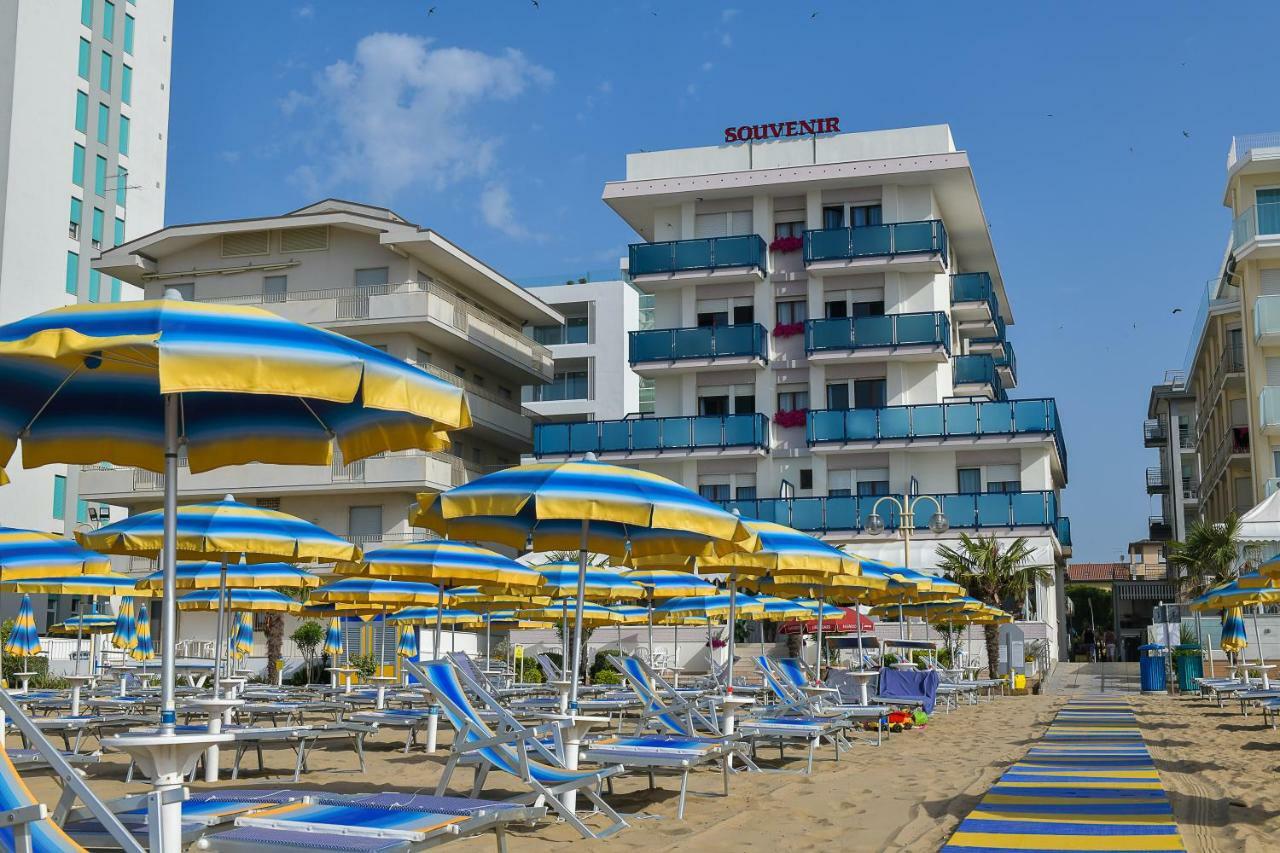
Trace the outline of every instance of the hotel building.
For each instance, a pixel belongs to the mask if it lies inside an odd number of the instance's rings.
[[[514,464],[532,447],[531,422],[521,406],[521,387],[549,383],[554,377],[552,351],[525,334],[525,329],[562,324],[563,315],[434,231],[411,223],[388,209],[330,199],[278,216],[171,226],[107,250],[93,263],[96,270],[142,288],[149,299],[173,289],[189,300],[261,307],[290,319],[337,331],[400,357],[465,389],[475,425],[456,436],[447,452],[398,451],[351,463],[336,458],[330,466],[243,465],[193,475],[183,472],[179,485],[180,500],[217,499],[228,493],[245,502],[277,508],[309,520],[365,546],[413,538],[407,511],[418,491],[454,487],[481,473]],[[141,469],[88,466],[80,472],[82,492],[91,499],[142,511],[160,505],[163,477]]]
[[[90,260],[101,251],[162,227],[164,214],[173,0],[11,0],[0,5],[0,121],[6,132],[0,139],[0,323],[68,304],[113,301],[137,295],[117,279],[92,268]],[[17,453],[6,469],[14,484],[0,490],[0,524],[69,534],[74,525],[89,523],[91,506],[78,495],[77,472],[58,465],[24,471]]]
[[[1060,494],[1067,482],[1066,448],[1054,399],[1011,399],[1018,368],[1006,330],[1014,320],[967,154],[956,148],[947,125],[630,154],[625,179],[606,184],[603,199],[642,239],[629,249],[628,279],[653,300],[652,327],[630,333],[629,360],[635,372],[653,382],[653,414],[535,426],[534,455],[557,460],[592,451],[600,458],[657,472],[751,516],[785,522],[869,557],[902,564],[899,514],[883,496],[932,495],[941,503],[951,528],[941,535],[929,531],[932,503],[917,503],[910,566],[934,568],[938,544],[955,544],[960,532],[1027,537],[1060,583],[1071,540]],[[1056,652],[1059,597],[1052,582],[1037,589],[1027,605]],[[874,509],[889,529],[877,536],[866,530]]]
[[[1184,541],[1189,520],[1195,520],[1199,511],[1199,464],[1196,441],[1196,399],[1182,371],[1167,371],[1162,383],[1151,387],[1147,417],[1143,425],[1144,447],[1157,449],[1157,465],[1147,468],[1145,474],[1147,492],[1153,503],[1153,510],[1148,517],[1148,538],[1159,542]]]

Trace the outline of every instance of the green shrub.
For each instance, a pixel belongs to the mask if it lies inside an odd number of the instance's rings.
[[[65,686],[65,679],[48,674],[49,661],[45,656],[21,657],[3,653],[0,657],[0,674],[11,687],[18,686],[18,681],[13,675],[23,671],[36,673],[29,683],[33,687],[42,688],[58,686],[58,682]],[[0,626],[0,647],[7,642],[14,625],[14,620],[5,620]]]
[[[602,669],[592,674],[592,681],[594,684],[607,685],[620,685],[622,682],[622,678],[619,672],[613,669]]]
[[[379,664],[378,658],[372,654],[351,656],[349,663],[350,666],[356,669],[361,677],[366,679],[378,672]]]
[[[884,667],[891,667],[900,661],[896,654],[888,653],[881,656],[881,660]]]

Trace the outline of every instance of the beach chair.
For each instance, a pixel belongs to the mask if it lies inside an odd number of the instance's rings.
[[[246,727],[232,730],[236,750],[231,775],[232,780],[238,779],[241,761],[245,752],[251,747],[256,751],[259,771],[264,771],[263,746],[286,745],[295,751],[296,758],[292,780],[297,783],[301,773],[307,770],[307,756],[319,744],[343,741],[349,744],[357,756],[360,773],[365,771],[364,741],[366,737],[377,730],[377,726],[353,721],[347,721],[319,726],[268,727]]]
[[[775,670],[774,677],[766,679],[766,683],[778,698],[797,711],[815,716],[840,715],[851,722],[863,724],[875,724],[875,745],[880,746],[883,741],[884,722],[892,709],[886,706],[845,701],[838,687],[818,685],[812,671],[802,660],[795,658],[772,659],[761,655],[756,662],[757,668],[766,673],[771,669]]]
[[[636,728],[637,735],[649,728],[670,733],[694,736],[702,734],[721,736],[720,724],[707,702],[699,703],[700,693],[693,696],[679,692],[641,660],[633,656],[611,654],[610,660],[631,686],[641,705]]]
[[[406,731],[406,737],[403,751],[406,755],[417,742],[419,733],[428,726],[430,720],[437,712],[430,709],[387,708],[382,710],[361,711],[347,716],[350,721]]]
[[[546,692],[546,688],[533,685],[527,685],[515,687],[502,687],[494,683],[481,667],[465,652],[450,652],[445,655],[473,680],[485,688],[488,694],[502,698],[527,695],[533,693]],[[549,660],[548,665],[554,666]]]
[[[565,770],[561,759],[539,739],[550,734],[560,742],[561,731],[557,724],[526,728],[494,701],[491,709],[497,714],[499,730],[495,732],[483,719],[466,694],[485,696],[482,688],[445,659],[426,663],[406,661],[405,666],[433,693],[455,730],[454,743],[435,795],[444,796],[453,773],[462,761],[476,765],[472,796],[478,795],[490,770],[495,769],[518,779],[530,789],[534,802],[544,801],[585,838],[607,837],[626,827],[626,822],[606,803],[597,790],[607,778],[624,770],[620,764],[589,771]],[[563,796],[570,791],[581,792],[611,822],[602,832],[595,833],[563,802]]]

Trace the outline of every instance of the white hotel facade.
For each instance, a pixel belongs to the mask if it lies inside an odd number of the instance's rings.
[[[880,502],[889,531],[871,536],[866,519],[883,495],[933,495],[941,503],[951,528],[941,535],[929,531],[932,503],[917,504],[910,567],[928,570],[936,565],[936,547],[963,532],[1028,537],[1040,562],[1055,565],[1055,582],[1037,588],[1029,603],[1032,620],[1057,652],[1060,586],[1071,539],[1060,496],[1067,483],[1066,449],[1054,399],[1011,399],[1018,372],[1006,331],[1014,318],[967,155],[956,148],[947,125],[630,154],[625,179],[605,185],[604,201],[644,239],[629,248],[630,282],[652,298],[652,328],[630,333],[629,361],[636,373],[653,381],[654,413],[534,426],[534,456],[552,460],[594,451],[600,458],[657,472],[752,516],[788,523],[871,558],[901,565],[903,553],[896,510]]]

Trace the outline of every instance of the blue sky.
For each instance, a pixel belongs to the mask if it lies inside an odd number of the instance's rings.
[[[1009,331],[1019,359],[1019,397],[1056,396],[1069,444],[1071,484],[1066,496],[1078,560],[1113,559],[1144,532],[1149,507],[1141,472],[1155,457],[1140,442],[1148,388],[1168,368],[1181,367],[1199,295],[1221,260],[1230,222],[1221,202],[1227,148],[1233,134],[1279,130],[1274,35],[1280,28],[1280,3],[871,3],[525,2],[224,0],[218,3],[179,3],[175,29],[167,216],[169,223],[279,213],[328,194],[388,204],[410,219],[431,226],[513,277],[563,276],[612,267],[634,236],[600,201],[602,184],[623,175],[626,152],[717,143],[725,125],[838,114],[846,131],[946,122],[971,158],[1017,321]]]

